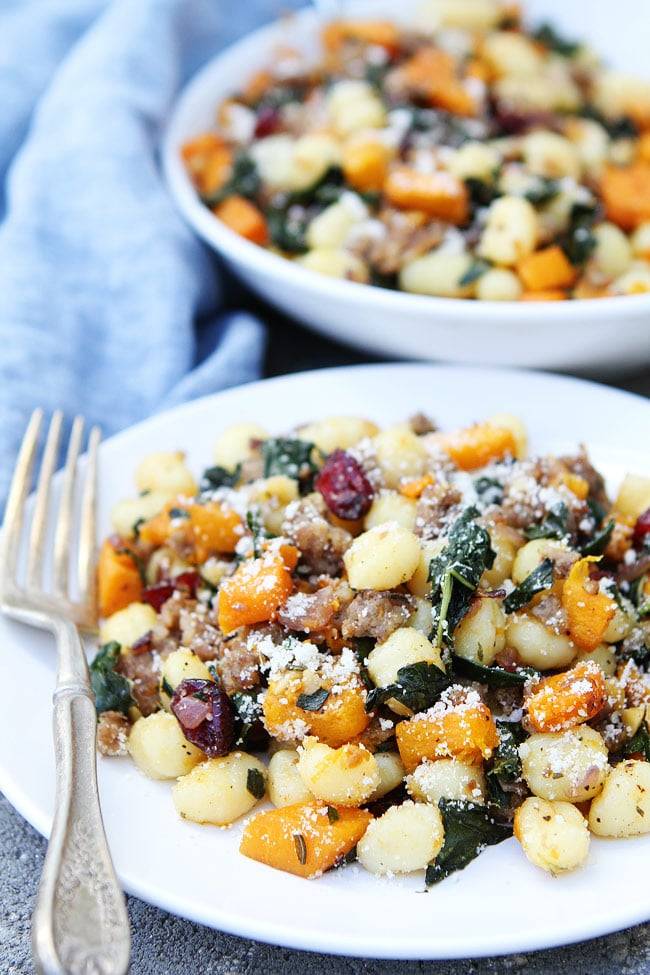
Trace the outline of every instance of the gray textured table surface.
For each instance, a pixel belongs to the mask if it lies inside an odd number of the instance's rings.
[[[133,934],[131,975],[244,975],[289,973],[297,975],[316,970],[322,975],[345,975],[352,972],[379,975],[405,975],[418,972],[440,975],[584,975],[645,975],[650,972],[650,924],[573,946],[531,954],[456,962],[381,962],[316,955],[272,947],[226,935],[174,917],[132,898],[129,905]],[[44,842],[0,795],[0,975],[25,975],[32,972],[29,935],[30,917],[44,853]],[[354,363],[368,359],[341,347],[309,335],[284,321],[272,321],[267,374],[311,367]],[[650,396],[650,371],[609,382],[616,385]]]

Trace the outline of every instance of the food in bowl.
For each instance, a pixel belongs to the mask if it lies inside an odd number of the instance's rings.
[[[429,0],[409,28],[381,20],[346,20],[327,23],[322,32],[323,58],[317,63],[290,49],[278,51],[274,63],[252,73],[247,85],[216,107],[215,127],[187,142],[182,151],[186,167],[205,205],[233,231],[307,268],[332,276],[418,294],[485,300],[558,300],[644,293],[650,288],[650,84],[607,71],[588,47],[559,36],[550,26],[526,30],[514,5],[491,0]]]
[[[145,776],[174,782],[171,795],[179,815],[192,822],[224,827],[249,815],[265,797],[273,805],[245,821],[240,852],[254,860],[308,879],[353,859],[375,875],[401,874],[424,869],[430,885],[467,865],[485,847],[515,835],[531,863],[556,875],[582,865],[587,857],[591,835],[621,837],[650,832],[650,479],[628,475],[613,504],[583,448],[570,456],[527,457],[527,434],[520,420],[504,413],[467,428],[442,433],[423,413],[405,423],[383,429],[360,417],[329,417],[276,437],[257,424],[240,424],[221,433],[210,466],[197,483],[180,451],[146,456],[136,471],[137,496],[119,503],[112,512],[114,533],[102,544],[98,574],[102,645],[90,668],[99,716],[98,746],[107,756],[128,753]]]

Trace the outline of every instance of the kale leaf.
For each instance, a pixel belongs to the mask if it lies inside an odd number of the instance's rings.
[[[368,693],[366,703],[366,711],[370,712],[390,699],[394,699],[415,713],[426,710],[431,707],[439,700],[440,696],[452,683],[452,679],[442,670],[434,664],[423,661],[398,669],[397,681],[385,687],[375,688]]]
[[[561,240],[560,245],[569,261],[575,266],[583,266],[591,255],[596,246],[597,242],[592,230],[598,215],[598,207],[594,204],[588,204],[574,203],[571,212],[568,230]]]
[[[568,533],[568,527],[569,511],[567,505],[563,502],[559,502],[551,507],[548,513],[540,525],[530,525],[524,533],[529,540],[540,539],[551,539],[562,540]]]
[[[267,213],[267,221],[270,237],[274,245],[288,253],[300,254],[308,250],[306,239],[306,231],[309,220],[307,211],[299,217],[289,213],[289,208],[272,208]]]
[[[553,560],[546,558],[504,599],[503,605],[504,611],[509,614],[517,611],[527,605],[533,597],[551,586],[553,582]]]
[[[298,707],[303,710],[311,712],[320,712],[331,693],[325,688],[320,688],[312,693],[303,693],[299,695],[296,702]]]
[[[471,203],[473,208],[482,208],[490,205],[499,193],[494,181],[485,181],[471,176],[464,181],[468,191]]]
[[[611,538],[615,525],[614,520],[610,519],[605,527],[596,532],[589,542],[582,546],[581,553],[584,556],[598,556],[603,554]]]
[[[253,546],[253,554],[255,558],[259,558],[262,553],[262,544],[264,540],[270,537],[269,533],[265,530],[259,511],[253,510],[248,510],[246,516],[246,522],[252,536]]]
[[[607,132],[610,137],[615,140],[620,139],[634,139],[639,137],[639,129],[635,122],[628,116],[621,116],[614,118],[606,116],[590,103],[580,110],[580,113],[583,117],[591,119],[599,123]]]
[[[205,205],[211,207],[216,206],[232,195],[238,195],[251,199],[255,198],[260,188],[261,182],[256,164],[252,158],[245,153],[239,153],[234,161],[231,173],[228,179],[217,191],[201,198]]]
[[[475,507],[468,507],[457,519],[450,530],[446,547],[439,556],[431,560],[429,574],[432,585],[431,595],[434,613],[434,646],[451,645],[454,630],[468,611],[472,598],[483,572],[494,564],[495,554],[490,545],[490,537],[486,529],[476,524],[475,520],[479,512]]]
[[[240,478],[242,466],[240,462],[232,471],[218,465],[206,469],[203,473],[200,485],[200,491],[204,492],[216,490],[223,487],[232,488],[236,486]]]
[[[461,277],[458,282],[460,288],[470,285],[477,280],[490,269],[491,265],[487,262],[479,259],[472,262],[468,269]]]
[[[484,684],[492,688],[500,688],[518,686],[522,686],[533,677],[537,676],[537,672],[531,668],[527,668],[516,671],[509,671],[497,666],[486,666],[456,655],[452,655],[453,673],[464,678]]]
[[[464,868],[488,846],[498,844],[512,835],[512,826],[496,821],[485,806],[461,800],[441,799],[438,803],[444,826],[444,842],[441,850],[433,863],[426,868],[426,886],[431,886],[441,881],[453,873]]]
[[[310,442],[297,439],[283,438],[272,438],[263,442],[261,450],[264,464],[264,477],[269,477],[277,475],[284,475],[296,480],[302,480],[310,477],[317,472],[317,468],[312,459],[314,444]]]
[[[559,194],[560,190],[560,185],[558,181],[547,177],[538,176],[535,185],[528,190],[525,194],[525,198],[534,205],[543,205],[549,202]]]
[[[533,32],[532,37],[539,43],[548,49],[568,58],[574,57],[583,46],[578,42],[571,41],[561,36],[551,24],[544,22]]]
[[[500,481],[489,477],[483,476],[474,480],[473,486],[483,503],[490,504],[501,504],[504,494],[504,488]]]
[[[499,737],[499,744],[493,756],[491,766],[486,773],[486,782],[488,794],[491,802],[502,808],[507,808],[510,804],[510,798],[508,793],[504,788],[504,783],[509,784],[519,780],[522,770],[518,747],[526,737],[520,723],[496,721]]]
[[[650,762],[650,732],[647,724],[644,718],[635,734],[625,745],[622,752],[626,755],[642,754],[645,760]]]
[[[106,711],[117,711],[127,715],[129,709],[134,703],[131,692],[131,684],[127,678],[116,672],[116,666],[120,656],[121,646],[115,640],[103,645],[90,665],[90,676],[92,688],[95,696],[95,705],[98,713]]]

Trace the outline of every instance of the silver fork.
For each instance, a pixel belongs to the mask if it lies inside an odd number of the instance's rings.
[[[55,814],[32,924],[34,962],[40,975],[124,975],[129,963],[130,935],[125,903],[111,862],[100,810],[96,771],[96,715],[85,654],[77,627],[94,630],[97,620],[95,589],[95,512],[99,427],[91,429],[79,521],[77,553],[78,597],[71,596],[70,561],[73,552],[78,460],[85,422],[80,416],[74,420],[68,446],[54,539],[51,589],[46,591],[44,563],[51,504],[51,478],[56,467],[63,418],[60,412],[54,413],[48,431],[31,518],[25,573],[21,575],[19,555],[26,521],[25,509],[44,413],[39,409],[32,414],[18,457],[6,510],[0,546],[0,609],[14,619],[49,631],[57,638],[58,670],[53,702],[56,779]]]

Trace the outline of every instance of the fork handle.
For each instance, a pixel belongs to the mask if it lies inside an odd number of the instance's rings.
[[[122,975],[127,971],[130,949],[129,923],[124,899],[111,862],[100,811],[96,767],[96,714],[85,655],[76,627],[67,621],[59,620],[56,627],[59,655],[59,666],[54,699],[54,732],[56,783],[55,814],[32,923],[33,952],[38,972],[42,975]]]

